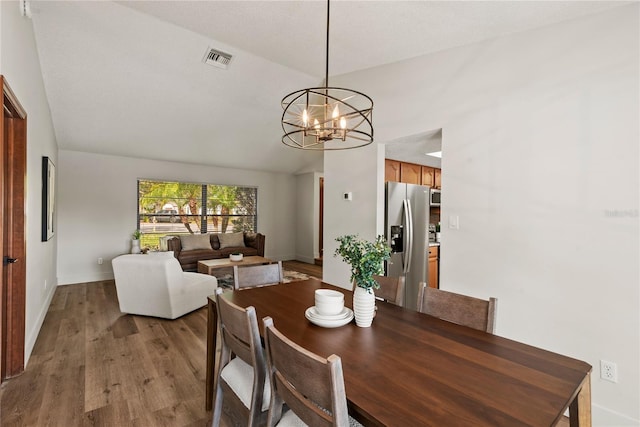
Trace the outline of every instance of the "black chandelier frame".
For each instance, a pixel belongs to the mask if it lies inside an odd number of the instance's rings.
[[[364,93],[350,89],[329,86],[329,39],[330,17],[330,0],[327,0],[326,64],[325,73],[325,86],[302,89],[290,93],[283,98],[281,102],[283,109],[281,123],[284,133],[281,142],[290,147],[306,150],[342,150],[362,147],[373,143],[373,127],[372,122],[373,100]],[[320,109],[322,114],[316,114],[312,114],[313,124],[308,115],[312,111],[318,113]],[[332,116],[331,112],[334,108],[338,115]]]

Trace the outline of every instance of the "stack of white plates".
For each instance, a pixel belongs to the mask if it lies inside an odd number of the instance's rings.
[[[323,315],[318,313],[315,306],[311,306],[305,312],[305,317],[312,323],[319,326],[327,328],[336,328],[347,324],[353,319],[354,315],[352,310],[346,307],[338,314],[334,315]]]

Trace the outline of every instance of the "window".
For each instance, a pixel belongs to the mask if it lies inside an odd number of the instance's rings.
[[[142,180],[138,180],[138,227],[141,231],[141,246],[158,250],[160,237],[168,235],[203,233],[211,232],[222,233],[245,231],[257,231],[257,188],[251,187]]]

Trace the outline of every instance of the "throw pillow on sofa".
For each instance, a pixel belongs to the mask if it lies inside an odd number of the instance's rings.
[[[198,250],[203,249],[212,250],[209,234],[190,234],[188,235],[182,235],[180,236],[182,251],[194,250]]]
[[[220,242],[220,249],[231,247],[245,247],[244,240],[244,232],[239,232],[237,233],[224,233],[217,235]]]

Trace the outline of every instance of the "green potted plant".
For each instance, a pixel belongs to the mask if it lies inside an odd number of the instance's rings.
[[[379,288],[379,284],[374,280],[373,275],[382,275],[384,271],[383,261],[390,259],[391,250],[384,237],[380,235],[372,242],[360,238],[356,235],[347,235],[336,238],[339,245],[333,256],[339,256],[351,266],[351,280],[354,284],[353,306],[357,326],[366,327],[371,325],[375,308],[375,300],[374,289]]]
[[[131,253],[133,254],[137,254],[141,253],[140,242],[140,238],[142,234],[140,230],[136,229],[132,234],[132,244]]]

